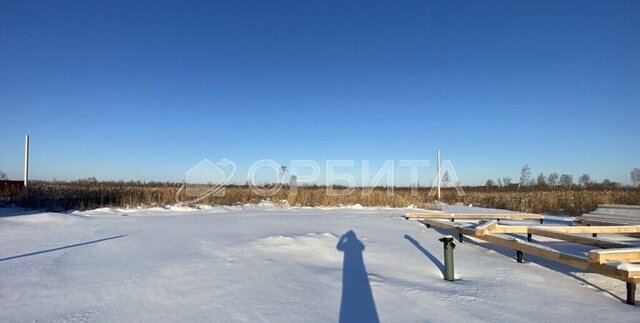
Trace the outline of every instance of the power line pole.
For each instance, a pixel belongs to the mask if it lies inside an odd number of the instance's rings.
[[[440,171],[441,163],[440,158],[441,158],[439,149],[437,149],[436,154],[436,161],[437,163],[436,168],[437,188],[437,197],[439,201],[441,198],[441,169]]]
[[[28,185],[29,161],[29,137],[28,133],[25,137],[25,143],[24,162],[24,185],[25,189],[26,189]]]

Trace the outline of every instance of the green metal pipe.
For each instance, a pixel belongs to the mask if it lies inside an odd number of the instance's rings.
[[[444,279],[448,281],[454,281],[455,277],[454,262],[454,252],[455,245],[453,236],[447,235],[438,240],[443,242],[444,254]]]

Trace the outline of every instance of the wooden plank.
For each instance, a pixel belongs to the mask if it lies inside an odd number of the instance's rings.
[[[585,216],[596,216],[601,217],[599,216],[610,217],[623,217],[636,218],[637,220],[638,216],[634,213],[629,213],[626,209],[624,214],[622,211],[618,211],[610,209],[600,209],[590,213],[586,213],[582,215]],[[612,212],[607,212],[607,211],[611,211]]]
[[[640,225],[640,205],[610,205],[604,204],[599,206],[594,212],[584,214],[576,220],[584,224],[611,225]]]
[[[597,219],[599,220],[587,219],[589,220],[583,219],[578,219],[577,221],[582,224],[586,225],[603,226],[610,226],[629,225],[633,225],[632,223],[621,221],[613,221],[603,220]],[[640,238],[640,234],[636,233],[625,233],[621,235],[623,235],[633,237]]]
[[[608,225],[610,226],[603,225],[581,226],[519,226],[499,225],[491,232],[498,233],[527,233],[528,228],[535,228],[566,233],[575,233],[573,234],[582,233],[584,234],[589,233],[608,233],[612,234],[631,233],[640,233],[640,225]]]
[[[493,220],[485,223],[476,227],[475,230],[475,234],[478,235],[484,235],[491,232],[497,225],[498,221],[497,220]]]
[[[600,226],[609,226],[630,225],[634,225],[628,221],[619,221],[600,218],[582,218],[582,217],[577,219],[577,222],[584,224]]]
[[[640,225],[630,226],[619,225],[617,226],[522,226],[500,225],[496,224],[495,226],[491,226],[491,233],[498,233],[523,234],[530,233],[531,228],[539,229],[545,231],[537,235],[544,235],[546,231],[551,231],[559,233],[576,234],[599,233],[608,233],[612,234],[625,233],[640,233]],[[576,237],[578,236],[567,236],[568,240],[573,242],[572,238]],[[612,244],[617,242],[611,241]],[[476,227],[477,228],[481,228],[482,226]]]
[[[566,233],[553,230],[546,229],[545,227],[539,226],[537,227],[530,227],[528,231],[529,234],[547,237],[560,240],[576,243],[590,245],[602,248],[618,248],[633,247],[633,245],[628,243],[620,242],[599,238],[580,236],[573,234]]]
[[[566,233],[609,233],[613,234],[630,233],[640,233],[640,225],[619,225],[615,226],[538,226],[538,228],[542,228]]]
[[[436,219],[425,219],[418,221],[426,225],[431,225],[435,227],[436,227],[453,231],[456,231],[460,233],[469,234],[470,231],[472,235],[476,232],[475,231],[465,227],[461,225]],[[467,230],[462,230],[462,229],[466,229]]]
[[[405,215],[405,218],[410,219],[505,219],[516,220],[533,219],[537,220],[544,219],[543,215],[536,214],[516,213],[495,213],[491,214],[475,213],[460,213],[456,214],[450,213],[409,213]]]
[[[640,277],[640,264],[634,264],[632,263],[612,261],[613,262],[608,262],[604,264],[611,264],[615,266],[620,270],[624,270],[628,272],[631,277],[635,277],[636,278],[636,282],[640,282],[640,279],[637,278]]]
[[[612,204],[602,204],[597,206],[599,207],[597,208],[612,209],[625,209],[636,210],[640,210],[640,205],[630,205]]]
[[[501,225],[497,225],[492,231],[492,233],[501,233],[520,234],[524,234],[528,233],[529,227],[527,226],[517,226]]]
[[[593,263],[597,263],[601,264],[609,261],[632,262],[640,262],[640,248],[622,248],[620,249],[596,250],[589,251],[588,256],[588,260]]]
[[[597,273],[624,281],[634,283],[640,282],[640,277],[636,271],[626,270],[624,267],[620,268],[619,263],[603,263],[605,264],[592,263],[585,257],[564,253],[548,247],[507,236],[491,233],[480,236],[475,236],[475,229],[435,219],[423,219],[421,223],[460,233],[496,244],[496,245],[523,252],[532,255],[550,260],[589,272]]]
[[[639,222],[640,220],[640,216],[633,215],[629,214],[610,214],[600,213],[592,212],[594,213],[583,214],[581,218],[598,218],[615,220],[628,221],[632,221]]]
[[[581,218],[578,219],[578,222],[582,224],[597,225],[615,226],[624,225],[640,225],[640,220],[628,220],[620,218],[615,218],[593,217]]]
[[[581,229],[578,231],[588,231],[586,232],[566,232],[568,231],[572,231],[564,228],[575,228],[571,230],[575,230],[576,227],[562,226],[518,226],[498,225],[491,229],[491,233],[502,234],[533,234],[566,241],[596,246],[603,248],[616,248],[631,247],[632,245],[627,243],[598,238],[576,236],[575,233],[594,233],[588,229],[593,227],[583,227],[587,229]],[[595,233],[603,233],[601,228],[594,229]],[[619,229],[612,229],[615,231]]]

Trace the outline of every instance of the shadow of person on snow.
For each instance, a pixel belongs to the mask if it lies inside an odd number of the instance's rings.
[[[339,322],[343,323],[350,322],[379,322],[376,308],[363,258],[364,244],[358,240],[354,232],[350,230],[341,237],[336,247],[340,251],[344,252],[343,269],[343,283]]]

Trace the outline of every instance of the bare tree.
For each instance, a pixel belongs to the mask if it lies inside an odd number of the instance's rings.
[[[503,177],[502,180],[505,187],[506,187],[510,186],[512,182],[512,178],[507,176],[508,177]]]
[[[584,174],[580,176],[579,181],[582,187],[585,188],[588,186],[591,180],[590,177],[590,175],[586,174]]]
[[[0,180],[7,180],[8,178],[6,173],[0,170]]]
[[[602,186],[606,188],[613,188],[618,186],[618,183],[611,181],[608,179],[604,179],[602,182]]]
[[[570,188],[573,184],[573,176],[571,175],[566,174],[562,174],[560,177],[559,181],[560,185],[565,186],[563,187]]]
[[[634,168],[631,172],[630,174],[633,185],[634,184],[637,188],[640,184],[640,168]]]
[[[98,182],[96,178],[94,177],[89,177],[87,178],[78,179],[77,181],[78,183],[87,184],[96,184]]]
[[[448,171],[448,170],[443,174],[442,179],[442,183],[446,184],[444,185],[447,186],[449,185],[447,184],[451,181],[451,177]]]
[[[284,178],[284,174],[288,171],[287,170],[288,167],[284,165],[282,165],[281,167],[280,165],[280,170],[279,175],[282,180]]]
[[[537,185],[541,187],[543,187],[547,186],[546,178],[543,173],[540,173],[537,178]]]
[[[485,186],[488,188],[491,188],[495,186],[495,184],[493,180],[492,179],[488,179],[486,182]]]
[[[295,175],[291,175],[289,179],[289,193],[295,196],[297,193],[297,176]]]
[[[547,180],[548,185],[554,187],[558,184],[559,175],[558,174],[554,172],[554,173],[549,174]]]
[[[521,170],[520,184],[521,186],[525,186],[528,185],[531,177],[531,170],[529,166],[528,165],[524,165]]]
[[[503,186],[502,182],[502,178],[498,177],[496,182],[498,187],[502,187]]]

